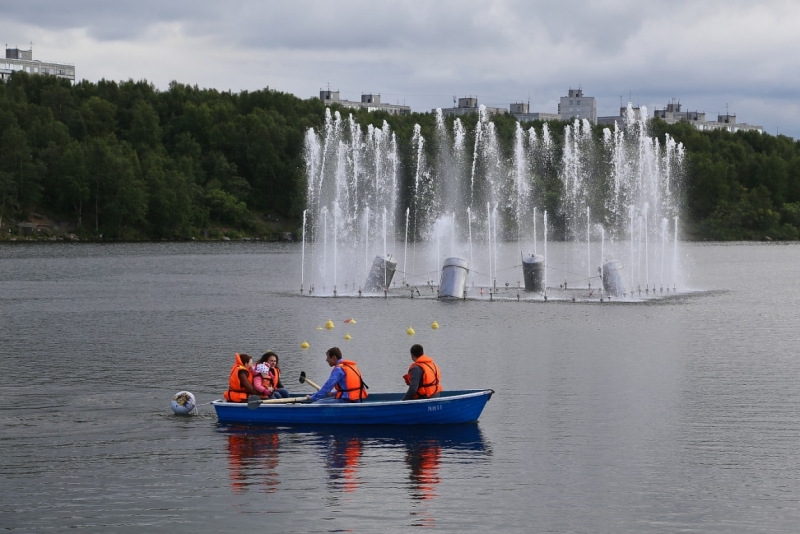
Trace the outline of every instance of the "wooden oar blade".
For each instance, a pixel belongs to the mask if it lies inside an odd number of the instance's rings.
[[[306,380],[306,375],[305,371],[301,371],[299,381],[301,384],[305,382]]]

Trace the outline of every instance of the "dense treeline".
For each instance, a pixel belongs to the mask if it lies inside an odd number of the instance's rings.
[[[16,73],[7,84],[0,84],[0,217],[25,219],[30,212],[37,211],[69,218],[85,236],[101,235],[122,238],[197,236],[203,229],[228,227],[256,235],[269,233],[263,216],[296,219],[303,203],[302,152],[306,128],[319,125],[324,117],[323,103],[268,90],[233,94],[172,83],[167,91],[158,91],[147,82],[81,82],[75,85],[56,78]]]
[[[684,143],[688,155],[686,185],[686,206],[692,237],[720,240],[769,238],[795,240],[800,238],[800,143],[786,136],[775,136],[753,132],[738,132],[734,134],[724,131],[700,132],[688,123],[681,123],[669,126],[661,121],[653,121],[653,133],[663,137],[663,132],[668,132],[677,140]]]
[[[5,229],[37,212],[70,222],[76,233],[85,237],[103,236],[124,239],[193,237],[243,234],[272,237],[278,229],[297,230],[305,201],[303,146],[306,129],[323,125],[324,104],[268,89],[236,94],[172,83],[167,91],[159,91],[146,82],[83,82],[73,85],[63,79],[19,73],[0,86],[0,223]],[[717,239],[800,239],[800,144],[787,137],[755,133],[701,132],[686,124],[670,125],[654,120],[651,132],[662,140],[667,132],[687,147],[686,216],[691,237]],[[430,114],[415,114],[405,117],[361,111],[354,113],[359,123],[380,126],[385,119],[399,138],[401,162],[411,162],[410,141],[415,123],[420,124],[427,139],[433,139],[434,117]],[[561,187],[554,168],[538,186],[546,205],[558,205]],[[510,148],[516,123],[512,117],[494,118],[499,138]],[[550,127],[558,144],[564,125],[551,122]],[[476,116],[461,117],[468,129],[473,129]],[[401,175],[407,175],[410,164],[401,164]],[[275,226],[276,218],[289,226]]]

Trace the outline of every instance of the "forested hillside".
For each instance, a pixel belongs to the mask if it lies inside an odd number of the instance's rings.
[[[74,85],[54,77],[32,76],[19,71],[0,90],[0,239],[14,238],[20,231],[18,223],[40,218],[63,223],[43,233],[54,235],[68,231],[89,239],[141,239],[257,236],[274,240],[280,231],[298,231],[305,200],[303,145],[306,129],[323,125],[325,108],[317,99],[304,100],[273,90],[231,93],[173,83],[163,92],[144,82],[84,81]],[[669,125],[653,120],[651,133],[663,139],[666,132],[687,147],[687,161],[684,200],[687,237],[695,239],[800,239],[800,144],[786,137],[754,133],[700,132],[687,124]],[[432,114],[415,114],[404,117],[360,111],[355,114],[359,123],[381,125],[385,119],[399,138],[402,180],[408,181],[409,142],[416,122],[429,134],[435,128]],[[500,138],[509,146],[515,125],[512,117],[497,117],[495,121]],[[560,189],[555,170],[545,182],[546,203],[556,204]],[[549,123],[557,141],[564,124]]]

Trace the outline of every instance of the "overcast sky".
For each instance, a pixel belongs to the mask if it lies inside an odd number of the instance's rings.
[[[662,109],[673,97],[681,100],[684,110],[706,111],[709,119],[728,109],[741,122],[762,125],[766,131],[800,137],[800,2],[793,0],[626,0],[382,1],[232,0],[117,0],[30,0],[3,3],[0,33],[9,47],[33,48],[34,59],[75,63],[78,79],[145,79],[164,89],[171,80],[232,91],[269,87],[308,99],[326,86],[340,90],[342,99],[359,100],[362,92],[380,93],[384,102],[406,103],[416,112],[451,106],[454,96],[477,96],[482,104],[507,108],[510,102],[530,100],[531,111],[556,113],[558,100],[571,86],[598,100],[598,115],[616,115],[621,101]]]

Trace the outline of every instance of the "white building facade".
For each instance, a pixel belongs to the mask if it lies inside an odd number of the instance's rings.
[[[763,127],[759,125],[752,125],[745,123],[738,123],[735,114],[719,114],[716,121],[712,121],[706,120],[706,113],[697,111],[681,111],[681,103],[674,100],[663,109],[658,109],[654,110],[654,117],[661,119],[669,124],[673,124],[681,121],[685,121],[691,124],[699,130],[703,131],[723,129],[732,133],[739,131],[757,131],[763,134]]]
[[[23,50],[16,48],[6,48],[6,56],[4,60],[0,60],[0,80],[5,81],[15,72],[22,71],[35,75],[44,75],[67,79],[74,83],[75,79],[75,68],[74,64],[68,64],[33,60],[32,50]]]
[[[370,112],[377,111],[384,111],[391,114],[398,115],[407,115],[411,113],[410,106],[381,103],[381,99],[380,94],[365,93],[361,95],[361,101],[359,102],[340,99],[340,92],[329,89],[321,89],[319,93],[319,99],[328,106],[334,104],[353,109],[365,109]]]
[[[561,97],[558,109],[558,113],[561,119],[567,121],[571,121],[575,119],[586,119],[595,124],[597,120],[597,105],[595,97],[588,97],[584,95],[582,89],[574,89],[570,88],[566,97]]]
[[[529,112],[529,103],[522,103],[518,102],[510,104],[510,113],[520,122],[545,121],[555,121],[560,120],[559,114],[538,112]]]
[[[473,113],[478,113],[479,109],[478,97],[468,97],[458,98],[458,103],[457,107],[449,108],[442,108],[442,112],[445,116],[450,115],[458,116]],[[509,112],[504,108],[490,107],[486,106],[485,109],[488,115],[503,114]],[[436,112],[435,108],[432,112]]]

